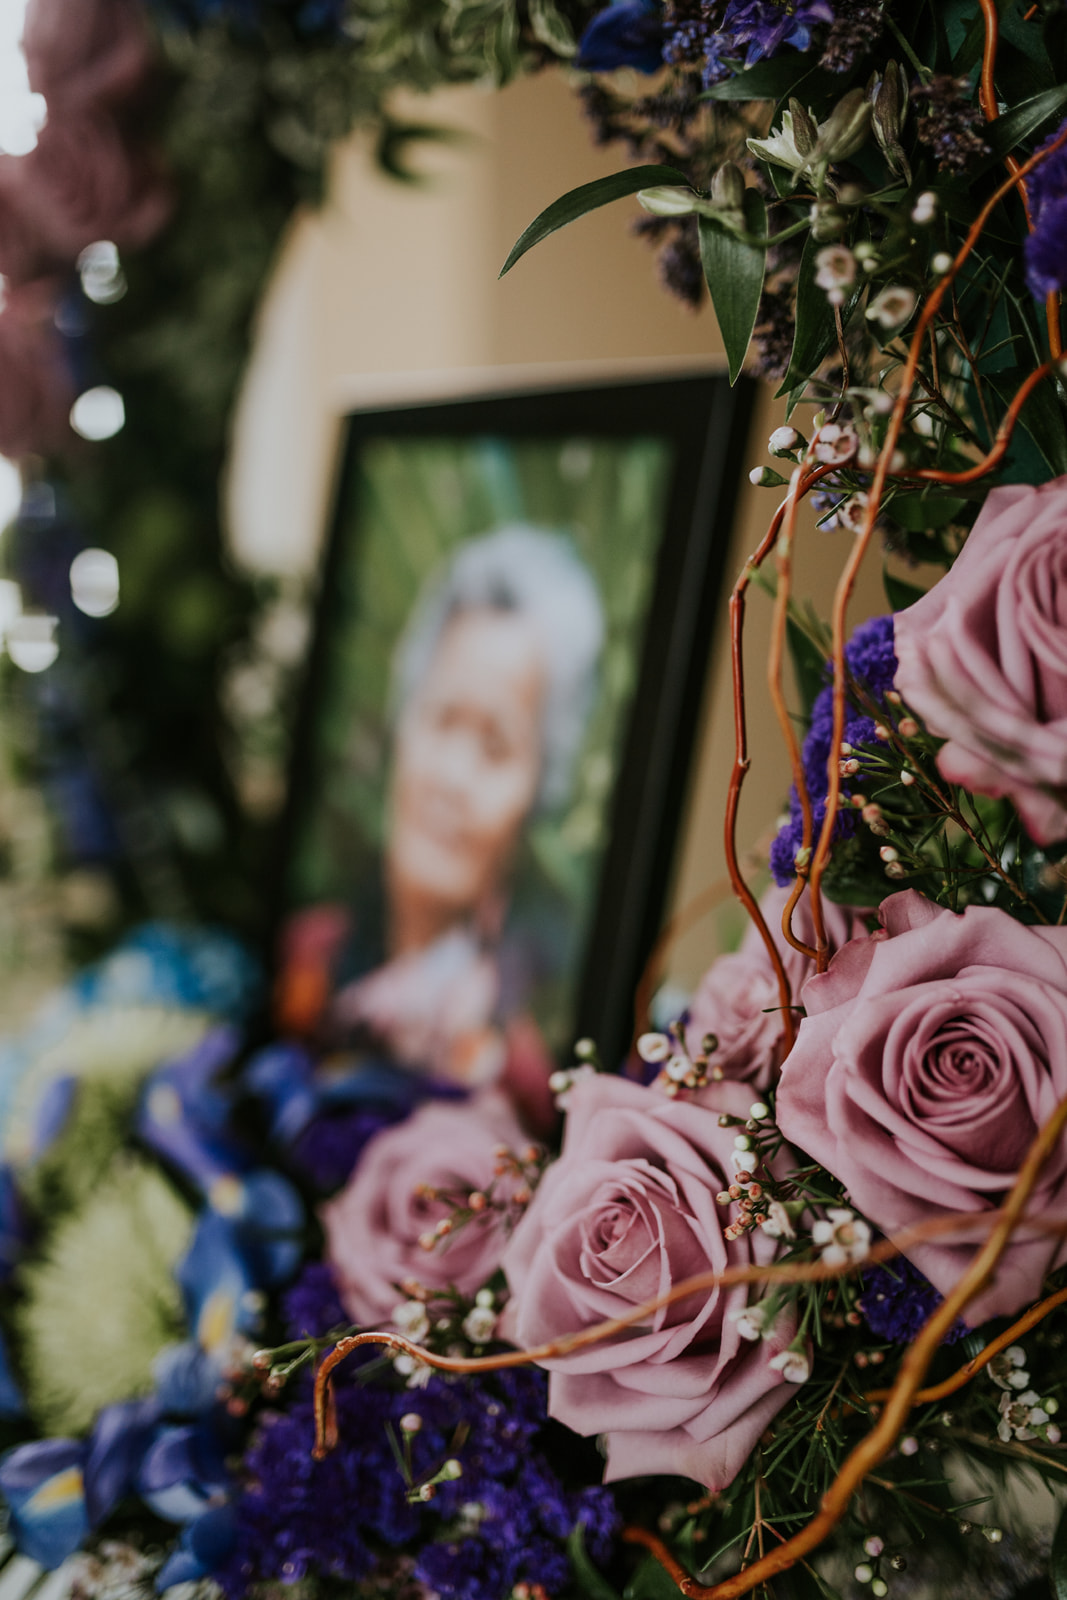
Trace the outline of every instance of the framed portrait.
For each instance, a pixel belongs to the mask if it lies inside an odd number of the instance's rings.
[[[280,876],[275,997],[280,1026],[460,1087],[541,1082],[584,1035],[614,1064],[630,1045],[634,990],[659,927],[699,712],[751,401],[750,388],[710,373],[591,383],[358,410],[347,417],[313,647],[295,746]]]

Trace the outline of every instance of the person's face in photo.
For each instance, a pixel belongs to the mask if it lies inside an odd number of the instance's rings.
[[[390,894],[397,901],[419,901],[446,920],[475,911],[499,888],[524,821],[533,804],[540,780],[542,759],[541,714],[546,685],[543,647],[533,624],[521,612],[474,608],[459,612],[446,626],[427,670],[403,712],[397,731],[390,800],[387,857]]]

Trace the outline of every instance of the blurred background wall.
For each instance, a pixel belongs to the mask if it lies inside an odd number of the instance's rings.
[[[293,220],[260,314],[256,345],[233,430],[225,501],[232,555],[245,568],[300,576],[312,571],[326,525],[340,417],[351,404],[430,394],[445,396],[507,377],[507,369],[611,362],[630,373],[715,361],[722,349],[712,311],[689,312],[657,284],[652,253],[629,231],[638,211],[631,201],[606,207],[541,244],[501,283],[496,276],[513,242],[537,213],[559,194],[623,165],[619,149],[597,149],[561,72],[521,79],[503,91],[450,90],[399,107],[410,119],[453,129],[449,142],[419,143],[412,157],[423,181],[404,185],[381,175],[359,139],[336,150],[326,205]],[[668,908],[676,914],[724,875],[721,828],[733,747],[725,598],[708,622],[709,674]],[[746,633],[752,768],[739,817],[742,849],[766,848],[789,787],[788,762],[763,688],[771,602],[759,592],[752,594]],[[749,485],[747,469],[766,460],[766,440],[784,414],[765,388],[758,397],[749,451],[736,467],[743,480],[727,568],[732,580],[761,536],[776,502],[774,492]],[[730,914],[700,921],[675,941],[668,964],[669,980],[690,988],[732,928]],[[847,532],[812,533],[800,543],[797,594],[827,594],[846,555]],[[854,621],[884,609],[877,574],[870,564],[853,609]]]

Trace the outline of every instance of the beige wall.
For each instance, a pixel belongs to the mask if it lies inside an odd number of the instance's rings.
[[[496,275],[513,241],[536,213],[562,192],[626,164],[623,150],[594,148],[576,100],[559,74],[544,74],[499,92],[455,90],[407,106],[414,116],[465,131],[463,143],[416,147],[412,157],[429,181],[406,187],[378,175],[359,140],[338,150],[327,206],[294,222],[264,306],[255,356],[235,425],[228,504],[234,554],[252,568],[299,573],[313,564],[325,518],[339,414],[359,397],[450,391],[484,382],[484,369],[550,363],[705,361],[722,350],[711,311],[694,316],[659,289],[652,252],[629,232],[638,208],[625,201],[592,214],[539,246],[501,283]],[[672,898],[681,907],[722,874],[721,824],[732,751],[724,604],[713,626],[709,686]],[[740,840],[747,847],[768,836],[788,788],[788,769],[762,687],[770,603],[758,593],[751,602],[748,636],[752,768],[741,815]],[[799,589],[825,602],[846,550],[844,533],[823,534],[805,529]],[[728,569],[733,576],[757,542],[776,499],[745,482]],[[715,951],[715,922],[704,921],[675,945],[670,976],[691,985]],[[767,435],[780,415],[766,392],[761,398],[749,451],[738,472],[763,460]],[[856,618],[881,607],[874,572],[856,600]]]

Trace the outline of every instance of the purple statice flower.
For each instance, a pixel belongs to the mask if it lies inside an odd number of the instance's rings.
[[[1047,202],[1067,199],[1067,142],[1033,169],[1026,181],[1027,191],[1035,223],[1040,220],[1042,209]],[[1037,148],[1044,152],[1062,136],[1067,126],[1066,120]]]
[[[1027,285],[1038,300],[1067,286],[1067,143],[1034,169],[1026,181],[1035,229],[1025,242],[1025,262]],[[1039,148],[1045,150],[1067,129],[1066,121]]]
[[[313,1184],[316,1192],[330,1196],[346,1184],[365,1146],[376,1134],[397,1121],[403,1114],[399,1109],[363,1106],[319,1115],[312,1118],[295,1138],[290,1155],[297,1170]]]
[[[1067,199],[1045,201],[1042,207],[1039,220],[1025,242],[1024,251],[1027,285],[1036,298],[1043,300],[1048,294],[1067,288]]]
[[[943,1297],[917,1268],[901,1255],[885,1265],[875,1266],[864,1273],[861,1308],[868,1326],[875,1335],[893,1343],[908,1344],[916,1337]],[[958,1318],[945,1337],[943,1343],[954,1343],[969,1330]]]
[[[897,666],[893,640],[893,618],[891,614],[868,620],[856,629],[844,652],[848,673],[876,699],[892,688]],[[833,688],[828,683],[816,697],[802,751],[804,775],[812,805],[814,830],[816,838],[826,812],[827,772],[833,737]],[[803,821],[799,798],[794,785],[790,794],[790,814],[770,849],[770,869],[777,885],[786,887],[795,877],[795,858],[803,839]],[[874,720],[853,706],[846,706],[845,741],[855,747],[875,742]],[[835,841],[852,837],[856,829],[855,813],[843,807],[838,814],[833,836]],[[841,794],[846,801],[851,791],[843,784]]]
[[[311,1458],[314,1429],[310,1385],[302,1386],[290,1410],[266,1415],[246,1455],[243,1472],[245,1486],[235,1505],[238,1540],[216,1576],[229,1600],[241,1600],[255,1584],[326,1576],[351,1583],[371,1574],[383,1544],[413,1557],[413,1576],[445,1600],[499,1600],[522,1581],[560,1592],[572,1578],[563,1543],[577,1523],[583,1524],[586,1546],[595,1562],[609,1559],[620,1520],[609,1489],[567,1490],[535,1443],[546,1419],[547,1380],[542,1372],[524,1369],[460,1383],[435,1377],[421,1390],[344,1378],[335,1389],[339,1444],[321,1463]],[[397,1433],[401,1415],[415,1412],[423,1425],[409,1436],[414,1476],[425,1480],[449,1455],[459,1455],[463,1477],[439,1484],[433,1501],[411,1505],[386,1432]]]
[[[282,1296],[282,1311],[289,1340],[295,1340],[308,1337],[320,1337],[339,1327],[347,1327],[351,1321],[340,1300],[331,1268],[326,1262],[309,1262]]]

